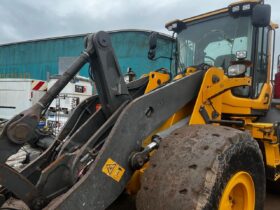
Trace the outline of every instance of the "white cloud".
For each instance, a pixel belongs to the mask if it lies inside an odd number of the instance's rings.
[[[31,0],[1,0],[0,9],[0,17],[1,21],[0,30],[0,44],[3,43],[58,36],[94,32],[100,30],[113,30],[131,28],[155,30],[168,33],[164,27],[165,23],[174,19],[181,19],[189,17],[213,10],[228,6],[233,0],[217,0],[213,1],[197,0],[160,0],[108,0],[104,1],[96,0],[49,0],[45,1]],[[265,1],[272,5],[272,19],[276,22],[280,22],[280,1],[272,0]],[[279,44],[276,45],[277,53],[280,52]],[[280,35],[276,36],[280,41]]]

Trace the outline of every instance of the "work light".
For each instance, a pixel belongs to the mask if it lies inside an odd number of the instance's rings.
[[[241,3],[237,3],[229,5],[228,10],[229,8],[229,13],[233,16],[242,16],[252,14],[252,10],[253,8],[256,4],[256,2],[243,2]]]
[[[229,65],[228,72],[228,76],[230,77],[234,77],[239,76],[245,73],[246,69],[246,66],[243,64],[235,64],[230,66]]]

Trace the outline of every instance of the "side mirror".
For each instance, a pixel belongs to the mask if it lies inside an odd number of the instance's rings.
[[[258,4],[253,8],[252,21],[253,26],[258,27],[266,27],[270,24],[271,16],[271,6],[267,4]]]
[[[151,61],[152,60],[155,58],[156,52],[157,42],[158,32],[152,32],[149,37],[149,46],[148,57]]]

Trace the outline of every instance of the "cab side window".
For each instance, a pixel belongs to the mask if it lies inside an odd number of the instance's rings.
[[[257,98],[259,95],[264,84],[266,83],[267,79],[267,68],[268,62],[267,64],[268,56],[268,28],[259,28],[258,30],[257,45],[256,54],[255,56],[256,60],[255,65],[254,82],[255,86],[254,87],[253,93],[254,98]]]

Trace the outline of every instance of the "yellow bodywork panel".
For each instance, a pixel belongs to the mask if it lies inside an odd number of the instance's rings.
[[[230,88],[241,86],[251,86],[251,80],[249,77],[237,78],[230,78],[225,75],[223,70],[213,67],[206,72],[200,89],[190,121],[190,124],[205,124],[205,121],[200,113],[201,108],[205,109],[210,119],[215,120],[220,120],[221,114],[223,113],[224,99],[224,94],[230,92]],[[241,107],[244,105],[234,101],[231,106]],[[249,109],[250,107],[244,107]],[[213,115],[214,112],[217,115]],[[243,114],[242,112],[239,114]]]
[[[260,110],[268,110],[270,105],[270,102],[272,94],[272,88],[271,84],[264,84],[264,85],[258,98],[254,99],[237,97],[232,94],[231,91],[228,91],[223,94],[223,113],[238,114],[251,114],[251,109]]]
[[[230,4],[230,6],[232,6],[237,5],[243,3],[241,4],[248,3],[260,3],[260,0],[238,0],[240,1],[236,1]]]
[[[177,123],[191,114],[193,109],[193,104],[191,103],[186,105],[175,113],[161,126],[157,129],[147,138],[143,141],[143,146],[144,146],[148,145],[151,141],[152,136],[157,133],[161,131],[163,131],[169,128],[173,125]]]
[[[150,143],[151,139],[151,138],[154,134],[163,130],[165,130],[181,120],[192,112],[193,105],[186,105],[186,106],[182,108],[175,113],[159,128],[152,133],[148,138],[143,141],[143,146],[145,146]],[[151,72],[149,75],[149,80],[145,93],[147,93],[157,88],[161,85],[169,81],[170,79],[169,75],[157,72]],[[185,76],[187,74],[180,74],[173,80],[179,79]],[[158,82],[159,79],[162,82]]]
[[[280,165],[279,152],[279,144],[272,144],[268,142],[264,142],[265,149],[266,165],[270,166],[274,168],[275,168]]]
[[[185,106],[175,113],[161,126],[157,129],[148,137],[143,141],[143,147],[144,147],[150,143],[153,135],[159,132],[167,129],[181,120],[185,118],[192,113],[193,105],[194,104],[190,103]],[[128,183],[126,187],[126,191],[130,194],[136,194],[140,187],[140,180],[141,176],[149,165],[149,163],[146,163],[140,170],[136,170]],[[161,78],[163,84],[169,80],[169,75],[156,72],[151,72],[149,75],[149,80],[145,93],[147,93],[159,87],[161,84],[156,81]],[[174,80],[182,78],[183,77],[187,75],[185,74],[179,74]]]
[[[257,118],[252,115],[252,110],[268,110],[269,108],[272,92],[272,88],[269,82],[264,84],[258,98],[254,99],[250,98],[243,98],[233,95],[231,89],[236,87],[245,86],[251,86],[251,78],[249,77],[231,78],[225,75],[223,69],[212,67],[205,72],[205,74],[196,101],[188,104],[183,108],[177,112],[171,117],[159,128],[150,136],[145,140],[143,146],[150,144],[152,135],[168,128],[188,116],[190,116],[189,124],[204,124],[206,123],[200,112],[201,108],[205,109],[208,115],[210,120],[220,121],[222,114],[237,114],[237,117],[232,117],[232,120],[240,120],[244,121],[244,128],[237,127],[237,129],[246,130],[251,133],[251,136],[259,141],[264,142],[264,153],[267,167],[268,166],[275,168],[280,165],[280,161],[279,146],[275,132],[274,125],[271,123],[258,123],[254,122]],[[145,92],[147,93],[157,88],[162,84],[169,81],[169,75],[156,72],[149,73],[149,82]],[[147,166],[146,164],[145,167],[135,172],[127,186],[127,191],[132,194],[137,192],[140,186],[140,178]],[[197,70],[191,66],[173,79],[177,80],[189,75],[190,75]],[[162,82],[157,82],[159,78]]]
[[[190,22],[197,20],[198,20],[209,17],[219,14],[228,12],[228,8],[224,8],[222,9],[216,10],[211,12],[205,13],[194,17],[183,19],[182,21],[187,23]],[[178,20],[173,20],[175,21],[172,21],[166,24],[167,25],[172,23],[173,22],[174,22]]]
[[[205,120],[203,118],[200,113],[200,109],[203,108],[207,111],[209,118],[213,120],[218,120],[221,114],[229,114],[248,115],[252,114],[252,110],[268,110],[272,94],[272,87],[270,83],[264,85],[258,98],[254,99],[249,98],[245,98],[234,96],[231,90],[232,88],[242,86],[251,86],[251,77],[230,78],[224,75],[224,71],[218,68],[212,67],[206,72],[201,86],[200,91],[195,104],[194,111],[191,117],[190,124],[205,124]],[[215,118],[211,117],[214,111],[220,115]]]
[[[195,72],[196,72],[196,68],[194,67],[187,67],[185,71],[177,75],[173,78],[173,80],[177,80],[189,75],[190,75]]]
[[[185,76],[186,74],[186,76],[191,74],[195,72],[196,72],[197,69],[194,67],[190,67],[186,68]]]
[[[135,171],[128,183],[126,187],[126,190],[128,194],[133,195],[131,194],[136,194],[140,188],[140,183],[141,185],[140,181],[141,177],[146,169],[148,168],[149,164],[149,162],[148,162],[140,169]]]
[[[191,117],[189,124],[206,124],[205,120],[200,113],[201,109],[205,110],[210,120],[220,121],[222,114],[236,114],[242,117],[232,117],[232,120],[240,120],[244,121],[244,128],[237,127],[237,128],[249,131],[254,139],[261,140],[264,144],[266,165],[275,168],[280,165],[279,144],[275,132],[274,125],[271,123],[261,123],[251,122],[257,119],[252,116],[252,110],[267,110],[269,109],[272,92],[272,88],[269,82],[264,85],[258,98],[254,99],[237,97],[233,95],[231,89],[240,86],[251,86],[251,80],[249,77],[235,78],[230,78],[225,75],[224,74],[223,70],[213,67],[212,66],[205,74]]]
[[[264,144],[265,153],[266,165],[275,168],[280,165],[280,164],[279,143],[276,135],[274,125],[271,123],[251,123],[247,125],[246,126],[246,130],[250,131],[251,134],[254,139],[257,139],[263,142]]]
[[[212,85],[203,90],[203,101],[207,101],[206,100],[215,96],[233,87],[236,87],[236,85],[243,86],[250,86],[251,84],[251,78],[247,77],[241,78],[229,78],[224,75],[220,72],[213,72],[212,78],[214,78],[216,76],[217,79],[221,80],[220,78],[222,78],[222,80],[221,82],[217,82],[216,84],[212,84]],[[212,81],[209,82],[213,83]]]
[[[149,75],[149,81],[145,91],[145,93],[147,93],[155,89],[161,85],[168,82],[170,79],[170,78],[169,74],[162,73],[158,72],[150,72]]]
[[[274,127],[272,123],[249,123],[245,128],[250,131],[252,136],[256,139],[262,139],[272,144],[277,142],[277,138],[275,133],[274,131]]]
[[[241,97],[234,95],[232,89],[237,87],[252,86],[252,79],[246,76],[231,78],[225,75],[224,70],[216,67],[211,67],[206,71],[196,100],[188,104],[183,108],[177,112],[171,117],[159,128],[150,136],[144,140],[144,146],[150,143],[152,135],[158,132],[166,129],[190,115],[189,124],[206,124],[205,113],[210,121],[219,126],[222,115],[230,116],[230,120],[240,121],[244,122],[244,126],[231,126],[250,133],[252,137],[258,141],[263,143],[264,147],[265,164],[270,167],[275,168],[280,167],[279,143],[277,138],[275,126],[271,123],[265,123],[257,122],[258,118],[253,113],[257,111],[269,110],[272,96],[272,86],[270,80],[271,70],[271,31],[269,34],[267,61],[267,80],[263,85],[259,94],[256,98],[246,97]],[[169,75],[156,72],[151,72],[149,75],[149,82],[145,91],[146,94],[170,80]],[[131,194],[136,193],[140,187],[140,178],[149,164],[148,162],[143,168],[135,172],[127,186],[127,191]],[[183,22],[188,23],[194,21],[203,19],[228,12],[229,8],[224,8],[210,12],[193,17],[181,20]],[[186,76],[190,75],[197,70],[195,67],[187,67],[184,71],[176,76],[173,80],[178,80]],[[236,5],[242,3],[257,3],[261,0],[245,0],[233,2],[230,6]],[[270,23],[272,29],[278,28],[278,24]],[[273,178],[277,180],[280,176],[276,173]],[[178,19],[166,24],[167,25],[178,22]],[[204,117],[201,115],[203,110]]]
[[[190,103],[185,106],[172,115],[161,127],[157,129],[148,137],[143,141],[143,146],[145,146],[151,142],[151,138],[154,134],[167,129],[181,120],[192,113],[193,107],[193,105],[194,104]],[[167,83],[170,79],[170,78],[168,74],[164,74],[157,72],[151,72],[149,75],[149,80],[145,93],[147,93],[157,88],[162,84]],[[173,80],[177,80],[182,78],[196,71],[196,69],[192,67],[187,69],[186,68],[186,72],[177,75]],[[159,78],[162,82],[160,83],[158,82]]]

